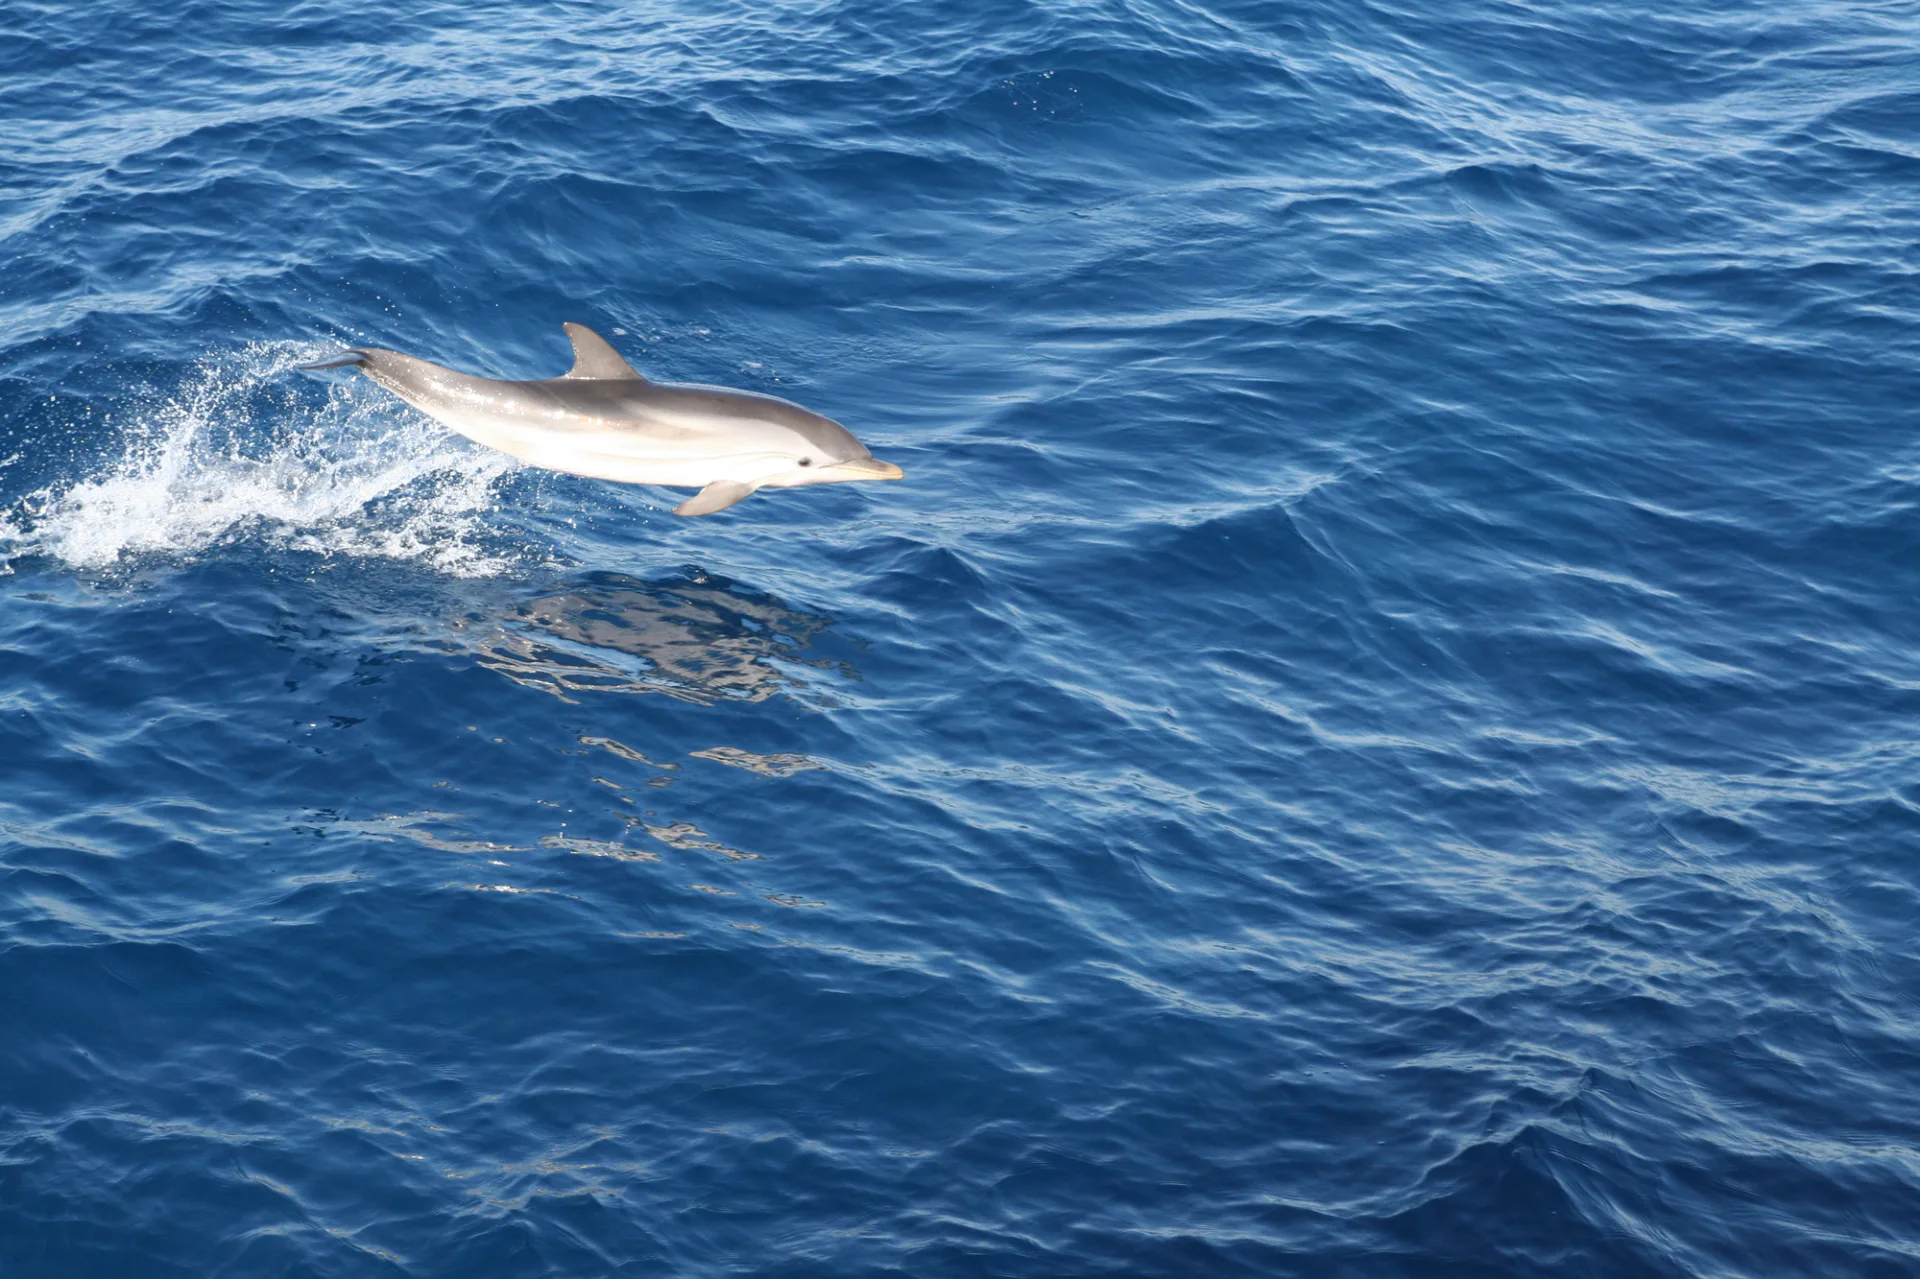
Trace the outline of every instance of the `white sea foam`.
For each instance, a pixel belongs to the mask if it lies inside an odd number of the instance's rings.
[[[466,576],[493,574],[522,559],[488,517],[495,505],[494,482],[518,465],[500,454],[479,449],[409,411],[361,379],[341,379],[321,392],[291,367],[334,349],[307,343],[260,343],[203,361],[178,390],[120,411],[123,445],[92,474],[47,485],[0,513],[0,561],[40,553],[77,567],[100,568],[142,555],[193,556],[216,547],[246,541],[330,555],[418,560],[442,572]]]

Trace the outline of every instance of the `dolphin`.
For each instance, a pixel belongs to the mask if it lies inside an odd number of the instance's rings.
[[[309,370],[354,367],[413,407],[472,440],[540,467],[619,482],[700,488],[699,493],[673,508],[676,515],[701,516],[724,510],[758,490],[864,480],[899,480],[905,474],[898,466],[879,460],[841,424],[781,398],[703,385],[654,382],[637,373],[607,341],[583,324],[564,324],[576,359],[565,376],[539,380],[498,380],[458,372],[409,355],[374,347],[352,348],[343,356],[297,367]]]

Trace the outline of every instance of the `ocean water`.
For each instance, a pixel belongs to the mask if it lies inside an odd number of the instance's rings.
[[[21,1276],[1906,1276],[1920,1271],[1920,12],[1914,3],[1100,0],[513,3],[7,0],[0,25],[0,1273]],[[841,419],[909,479],[763,495],[706,520],[667,514],[684,495],[526,469],[450,434],[356,376],[292,370],[351,341],[502,377],[558,374],[568,319],[593,324],[649,375],[777,392]]]

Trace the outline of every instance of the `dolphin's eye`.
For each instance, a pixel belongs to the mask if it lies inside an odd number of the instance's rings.
[[[811,467],[813,463],[811,458],[801,458],[798,463],[799,466],[804,467]]]

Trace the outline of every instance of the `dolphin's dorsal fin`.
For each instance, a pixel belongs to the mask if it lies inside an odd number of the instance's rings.
[[[575,356],[574,365],[564,377],[580,379],[612,379],[645,380],[606,340],[585,325],[567,321],[563,326],[571,342]]]

